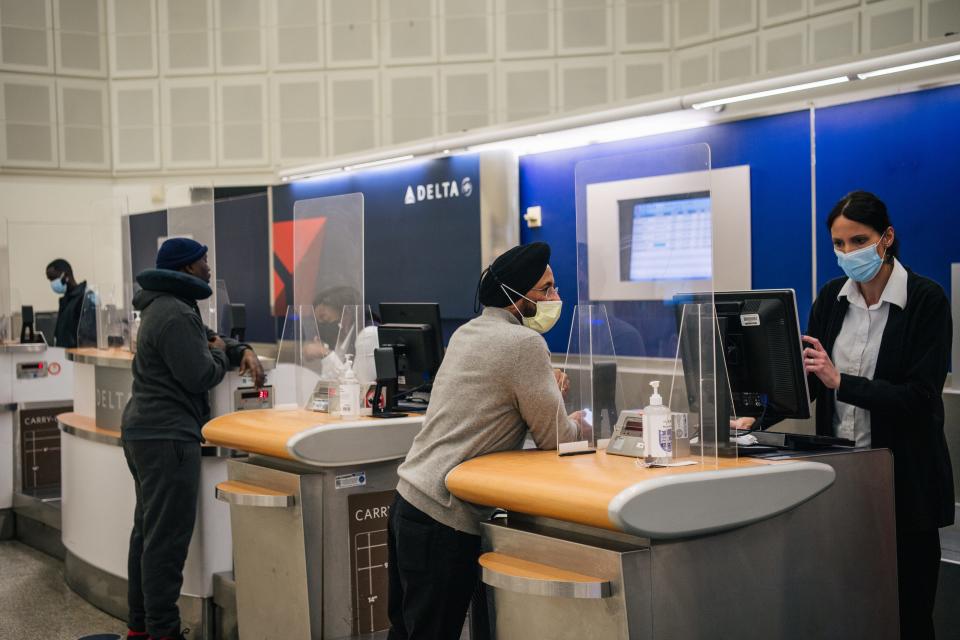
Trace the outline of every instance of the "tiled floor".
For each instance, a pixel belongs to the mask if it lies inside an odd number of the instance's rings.
[[[107,633],[119,634],[125,631],[125,624],[88,604],[66,586],[63,576],[63,564],[59,561],[18,542],[4,540],[0,545],[0,638],[14,640],[74,640],[89,635]]]

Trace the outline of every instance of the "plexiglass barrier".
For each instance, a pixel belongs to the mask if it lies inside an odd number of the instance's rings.
[[[122,287],[114,286],[101,286],[88,283],[81,307],[81,312],[77,330],[77,347],[82,348],[108,349],[115,348],[130,349],[130,331],[132,315],[123,305]]]
[[[701,144],[580,162],[576,167],[577,243],[577,304],[573,317],[564,368],[571,381],[565,407],[569,413],[581,410],[593,425],[594,444],[613,454],[635,457],[644,464],[697,464],[714,467],[718,456],[736,455],[735,445],[729,443],[726,429],[718,428],[718,411],[727,411],[728,404],[717,402],[716,358],[718,334],[713,303],[714,281],[714,232],[710,148]]]
[[[294,206],[293,243],[293,304],[287,310],[277,362],[277,377],[293,387],[291,406],[339,414],[338,388],[345,363],[357,357],[358,347],[369,341],[373,321],[368,307],[363,304],[363,197],[361,193],[298,201]],[[357,366],[354,370],[363,383],[365,367]]]

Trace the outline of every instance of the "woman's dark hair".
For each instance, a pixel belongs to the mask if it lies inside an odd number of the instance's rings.
[[[844,196],[832,209],[827,219],[826,224],[829,231],[837,218],[841,216],[872,228],[882,235],[892,226],[886,206],[882,200],[872,193],[864,191],[853,191]],[[895,236],[894,241],[885,254],[887,263],[899,255],[899,239]]]

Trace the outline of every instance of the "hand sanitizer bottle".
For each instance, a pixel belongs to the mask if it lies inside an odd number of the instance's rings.
[[[359,417],[360,384],[353,370],[352,355],[347,355],[343,370],[339,387],[340,405],[340,414],[342,418],[353,419]]]
[[[658,458],[670,458],[673,454],[672,449],[673,433],[670,409],[663,405],[662,398],[658,392],[660,381],[649,382],[653,390],[648,406],[644,408],[643,418],[644,426],[643,432],[645,444],[645,453],[647,457]]]

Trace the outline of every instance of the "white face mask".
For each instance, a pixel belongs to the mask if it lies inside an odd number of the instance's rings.
[[[501,285],[501,289],[509,289],[513,292],[536,305],[537,310],[534,316],[528,317],[524,316],[514,302],[513,305],[521,316],[521,321],[523,325],[539,333],[544,334],[554,327],[561,314],[562,306],[562,300],[550,301],[534,301],[505,285]]]

